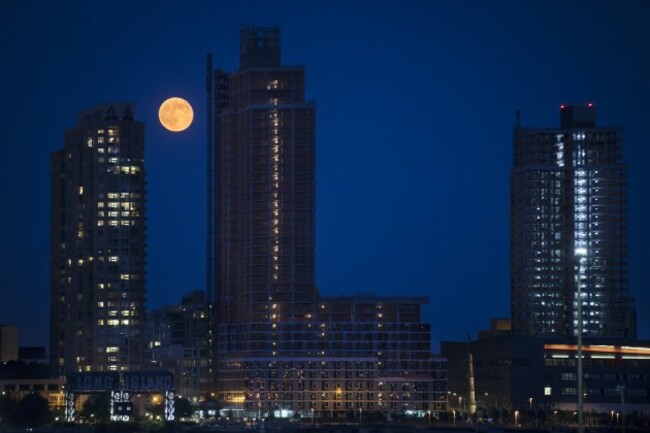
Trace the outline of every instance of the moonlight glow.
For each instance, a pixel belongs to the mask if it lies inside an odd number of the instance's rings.
[[[172,97],[163,102],[159,110],[159,118],[162,125],[170,131],[177,132],[183,131],[191,125],[193,118],[193,110],[190,104],[184,99],[176,97]]]

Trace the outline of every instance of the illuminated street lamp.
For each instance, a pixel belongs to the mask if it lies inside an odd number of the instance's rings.
[[[452,410],[453,418],[453,423],[455,426],[456,422],[456,411],[454,410]]]
[[[515,427],[518,427],[519,423],[518,422],[519,412],[517,409],[514,413],[515,417]]]
[[[431,424],[431,411],[429,410],[427,410],[428,417],[429,419],[428,418],[428,423]]]

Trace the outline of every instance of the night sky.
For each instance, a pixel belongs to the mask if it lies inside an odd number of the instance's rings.
[[[135,103],[136,118],[146,123],[146,168],[148,172],[148,307],[177,303],[187,291],[205,289],[206,154],[205,87],[206,53],[213,52],[215,66],[234,71],[239,61],[239,30],[242,25],[280,25],[284,65],[306,64],[308,97],[317,103],[317,282],[321,293],[335,295],[359,292],[430,296],[423,318],[432,324],[434,348],[442,340],[463,340],[487,327],[490,317],[509,317],[509,173],[512,162],[515,110],[521,110],[522,126],[558,127],[560,103],[595,103],[599,125],[624,127],[624,158],[629,164],[630,292],[636,297],[640,338],[650,338],[650,202],[647,191],[650,187],[650,1],[302,1],[22,1],[5,2],[0,15],[0,142],[2,151],[0,231],[0,324],[19,325],[21,345],[47,345],[49,304],[50,153],[62,147],[64,130],[75,125],[78,112],[104,102],[125,100]],[[169,96],[185,97],[195,108],[195,123],[184,133],[164,131],[156,118],[159,105]]]

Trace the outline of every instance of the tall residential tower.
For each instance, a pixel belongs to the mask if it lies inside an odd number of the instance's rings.
[[[51,365],[59,376],[75,371],[115,371],[136,370],[142,367],[145,296],[145,209],[144,124],[135,120],[132,104],[114,103],[95,107],[78,115],[78,125],[65,132],[63,149],[52,153],[51,188],[51,316],[50,341]]]
[[[514,131],[514,163],[511,173],[511,310],[513,331],[517,334],[537,336],[577,336],[578,323],[582,320],[584,337],[636,337],[634,301],[628,296],[627,243],[627,167],[622,158],[621,128],[596,126],[595,106],[589,104],[584,106],[560,106],[561,128],[523,128],[517,125]],[[578,302],[582,306],[582,318],[578,317]]]
[[[272,315],[275,321],[295,320],[310,311],[315,299],[315,105],[305,99],[305,71],[303,66],[283,66],[280,62],[280,32],[278,28],[244,27],[241,32],[240,69],[234,72],[212,71],[211,60],[208,60],[208,225],[208,296],[216,303],[219,323],[236,324],[267,321]]]
[[[430,326],[420,321],[420,307],[429,300],[416,297],[379,297],[369,294],[335,297],[319,297],[315,284],[315,103],[305,100],[305,67],[281,65],[279,28],[243,27],[241,34],[239,70],[229,73],[213,69],[210,55],[207,67],[208,130],[208,296],[216,306],[216,394],[226,412],[248,417],[301,415],[315,417],[344,418],[371,411],[392,412],[419,411],[420,415],[443,410],[447,399],[443,360],[431,357]]]

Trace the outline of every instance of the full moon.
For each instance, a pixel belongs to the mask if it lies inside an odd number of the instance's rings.
[[[177,132],[183,131],[189,127],[193,120],[193,110],[190,104],[184,99],[177,97],[173,97],[164,101],[160,107],[159,112],[159,120],[164,127],[170,131]]]

